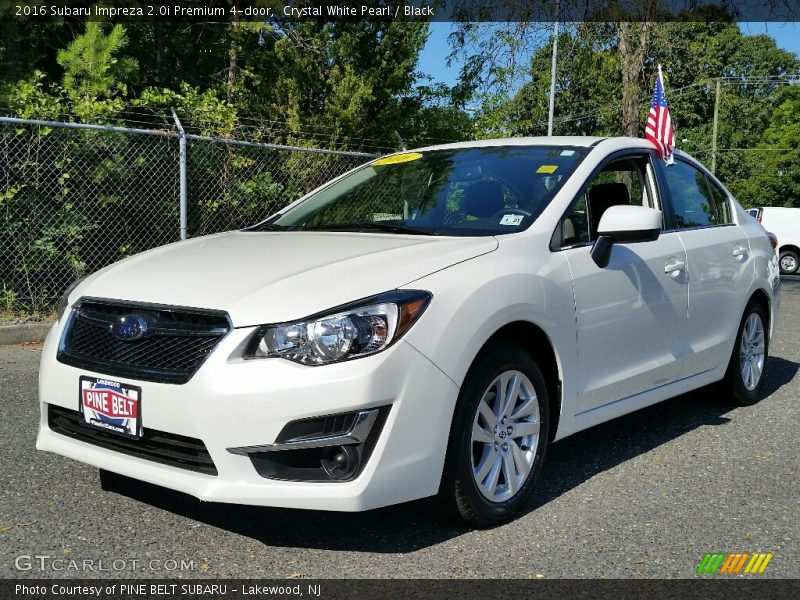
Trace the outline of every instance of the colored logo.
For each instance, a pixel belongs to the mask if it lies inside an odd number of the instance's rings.
[[[139,436],[140,410],[140,389],[133,386],[124,388],[119,382],[84,377],[80,377],[81,396],[80,394],[81,411],[85,422],[95,427],[131,437]]]
[[[133,341],[144,336],[148,329],[147,321],[142,316],[128,315],[119,318],[111,324],[111,331],[114,336],[123,341]]]
[[[763,574],[773,557],[773,553],[755,553],[741,552],[739,553],[706,553],[703,559],[695,571],[699,574]]]

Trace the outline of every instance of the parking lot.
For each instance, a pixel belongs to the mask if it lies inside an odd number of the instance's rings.
[[[38,345],[0,347],[0,473],[0,577],[250,577],[254,578],[519,577],[691,577],[706,552],[770,552],[775,554],[763,577],[800,577],[798,466],[800,431],[798,400],[800,393],[800,277],[784,281],[781,314],[767,369],[767,397],[755,407],[732,409],[718,399],[714,388],[702,389],[568,438],[550,447],[537,494],[521,518],[491,531],[469,531],[439,517],[427,500],[360,514],[319,513],[204,503],[182,494],[98,472],[95,468],[36,450]]]

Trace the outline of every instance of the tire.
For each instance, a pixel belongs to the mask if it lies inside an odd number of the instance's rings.
[[[546,384],[539,368],[531,356],[518,346],[505,345],[491,349],[478,358],[471,368],[461,389],[451,429],[439,497],[440,503],[450,515],[479,528],[490,527],[511,519],[530,498],[541,470],[549,437],[549,404]],[[513,402],[504,412],[498,399],[498,390],[517,391]],[[498,412],[507,415],[498,420]]]
[[[788,275],[795,274],[800,266],[800,256],[795,252],[791,250],[781,250],[779,257],[780,273],[783,275]]]
[[[725,377],[722,382],[723,390],[729,402],[737,406],[748,406],[760,401],[764,378],[764,369],[768,355],[768,320],[763,306],[759,302],[751,301],[746,308],[738,330],[734,346]]]

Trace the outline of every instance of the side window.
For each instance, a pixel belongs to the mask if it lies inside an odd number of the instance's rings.
[[[705,176],[705,182],[710,192],[710,196],[712,200],[713,224],[729,224],[733,222],[731,213],[730,204],[727,196],[723,190],[713,181],[707,176]]]
[[[597,229],[601,216],[610,206],[621,205],[655,206],[650,193],[652,172],[648,167],[649,161],[647,156],[633,156],[613,161],[604,167],[589,184],[585,192],[576,198],[572,206],[561,222],[562,232],[562,247],[593,241],[597,235]]]
[[[731,223],[731,216],[729,203],[724,192],[701,171],[693,166],[677,159],[673,165],[665,167],[667,184],[670,191],[678,228],[687,228],[711,226]]]

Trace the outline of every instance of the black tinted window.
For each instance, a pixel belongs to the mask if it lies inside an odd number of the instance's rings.
[[[727,195],[716,183],[705,175],[705,182],[708,188],[713,201],[714,213],[713,217],[716,222],[712,224],[723,224],[732,223],[730,206]]]
[[[674,164],[665,168],[667,182],[671,195],[678,228],[690,228],[726,224],[731,222],[729,205],[725,193],[701,171],[693,166],[677,159]]]

